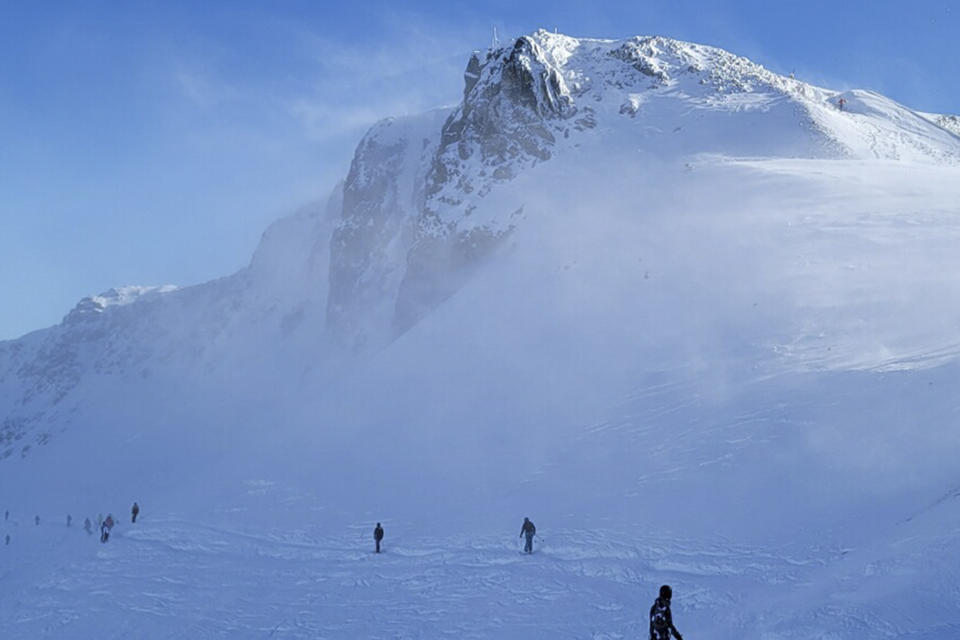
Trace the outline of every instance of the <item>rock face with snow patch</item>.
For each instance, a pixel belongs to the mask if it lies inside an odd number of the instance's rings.
[[[388,119],[375,125],[359,144],[344,185],[340,218],[331,240],[328,302],[326,315],[330,328],[355,348],[360,348],[375,336],[390,335],[389,322],[405,267],[406,256],[413,242],[415,222],[422,211],[426,188],[426,177],[438,145],[438,130],[448,112],[440,110],[414,117]]]

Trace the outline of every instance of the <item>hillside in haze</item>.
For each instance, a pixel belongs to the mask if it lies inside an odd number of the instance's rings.
[[[467,60],[462,101],[455,107],[381,121],[360,141],[347,177],[325,203],[309,206],[269,227],[247,269],[195,287],[122,287],[82,300],[58,325],[0,344],[0,508],[11,510],[0,570],[4,637],[137,637],[634,637],[645,633],[645,615],[660,583],[673,584],[676,624],[687,638],[912,638],[960,631],[956,557],[960,320],[960,141],[955,116],[919,113],[871,91],[834,91],[775,74],[727,51],[658,37],[594,41],[540,31]],[[123,514],[135,498],[145,507],[142,523],[121,525],[110,544],[99,546],[75,524],[98,513]],[[525,514],[538,523],[538,554],[518,555],[515,535]],[[378,520],[389,530],[385,556],[370,555],[370,531]]]

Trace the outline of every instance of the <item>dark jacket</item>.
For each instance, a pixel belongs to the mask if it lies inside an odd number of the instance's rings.
[[[670,600],[664,601],[658,597],[650,609],[650,640],[669,640],[671,631],[676,638],[680,639],[681,636],[672,623],[672,614],[670,608]]]
[[[382,540],[384,536],[384,531],[382,527],[379,526],[375,528],[374,533],[374,538],[377,542],[378,541]]]
[[[532,521],[526,519],[522,526],[521,530],[521,534],[525,534],[529,536],[533,536],[536,532],[536,528]]]

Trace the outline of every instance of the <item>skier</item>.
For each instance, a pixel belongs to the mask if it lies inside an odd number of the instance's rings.
[[[670,640],[671,631],[677,640],[682,640],[682,636],[673,625],[670,607],[670,603],[672,595],[672,588],[668,585],[664,585],[660,587],[659,596],[655,601],[650,610],[650,640]]]
[[[520,534],[521,537],[526,536],[524,552],[529,553],[533,553],[533,539],[536,532],[536,528],[533,522],[529,520],[529,518],[525,517]]]
[[[844,107],[846,102],[845,98],[842,97],[838,99],[837,104],[840,111],[844,111]]]
[[[136,501],[133,504],[131,511],[132,515],[132,523],[135,523],[138,515],[140,511],[140,508]]]
[[[107,518],[103,522],[101,526],[101,543],[105,543],[108,541],[111,530],[114,525],[114,521],[112,517],[112,514],[108,514]]]
[[[84,529],[88,534],[88,535],[92,534],[92,524],[89,518],[90,517],[86,517],[84,523]]]
[[[376,553],[380,553],[381,542],[384,536],[384,530],[379,522],[378,522],[374,530],[374,537],[376,548]]]

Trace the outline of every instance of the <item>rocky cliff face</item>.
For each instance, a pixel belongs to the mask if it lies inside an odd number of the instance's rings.
[[[960,116],[955,115],[933,114],[920,114],[940,127],[960,137]]]
[[[375,125],[359,144],[344,185],[340,217],[330,243],[329,299],[326,314],[329,327],[354,349],[362,348],[372,339],[390,335],[389,322],[405,270],[406,258],[414,239],[416,221],[423,210],[428,174],[439,143],[439,128],[449,112],[438,110],[420,116],[388,119]]]

